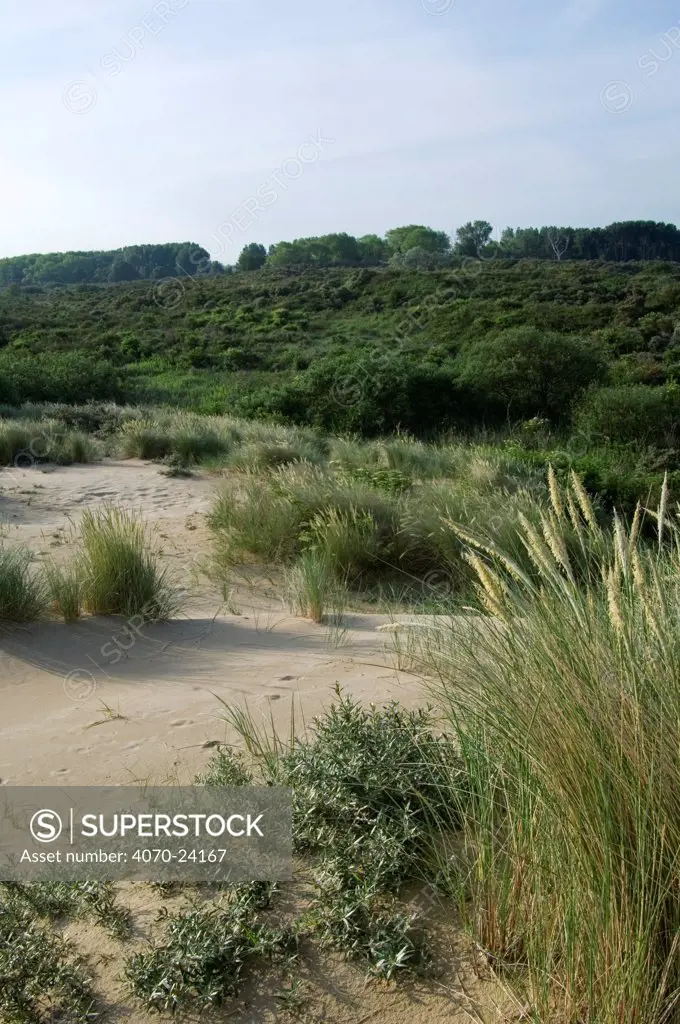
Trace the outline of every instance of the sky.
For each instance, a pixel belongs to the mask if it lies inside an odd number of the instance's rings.
[[[600,225],[627,218],[679,222],[680,5],[663,0],[354,0],[333,4],[314,0],[37,0],[3,0],[0,28],[4,49],[0,78],[0,256],[49,251],[107,249],[147,242],[194,241],[225,262],[234,262],[243,245],[340,231],[381,234],[398,224],[423,223],[451,233],[468,220],[485,219],[494,224],[494,238],[507,226]]]

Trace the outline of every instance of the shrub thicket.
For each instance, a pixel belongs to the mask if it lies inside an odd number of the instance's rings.
[[[465,261],[431,270],[346,268],[269,270],[216,277],[198,276],[174,296],[141,282],[49,290],[13,286],[0,295],[0,401],[52,400],[83,401],[120,396],[129,402],[173,405],[201,412],[276,418],[338,430],[378,434],[400,427],[426,436],[451,424],[468,427],[538,414],[568,424],[571,405],[586,384],[603,383],[606,368],[615,383],[664,384],[680,372],[680,350],[675,332],[680,288],[677,264],[546,261],[495,259]]]

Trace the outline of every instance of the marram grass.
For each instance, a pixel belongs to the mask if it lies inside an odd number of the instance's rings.
[[[32,567],[33,555],[25,548],[11,548],[0,544],[0,621],[17,623],[33,621],[42,617],[47,608],[49,597],[44,578]]]
[[[669,510],[665,491],[655,517],[659,544],[641,541],[642,508],[628,528],[616,516],[611,531],[602,531],[580,481],[574,476],[568,489],[561,489],[551,474],[551,503],[536,528],[526,521],[519,532],[534,570],[528,574],[514,559],[451,522],[450,527],[468,546],[468,558],[476,573],[480,597],[492,617],[453,621],[421,639],[418,656],[434,676],[433,688],[455,728],[469,778],[471,802],[464,824],[467,896],[464,909],[479,941],[498,965],[520,969],[536,1021],[599,1024],[659,1024],[680,1019],[680,549],[679,521]]]
[[[62,616],[65,622],[71,623],[77,620],[81,615],[83,602],[83,580],[76,564],[64,567],[54,564],[50,564],[45,571],[46,580],[52,602],[53,610]]]
[[[82,583],[83,607],[91,614],[143,615],[147,620],[163,620],[169,618],[179,606],[179,594],[167,567],[162,567],[159,558],[150,546],[142,518],[134,513],[116,507],[95,511],[85,511],[80,528],[82,550],[76,567]]]

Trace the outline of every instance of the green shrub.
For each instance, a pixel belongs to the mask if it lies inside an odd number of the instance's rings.
[[[191,906],[169,916],[163,940],[148,949],[133,955],[126,960],[125,974],[135,995],[149,1010],[173,1012],[184,1009],[204,1010],[222,1005],[226,998],[238,995],[244,969],[255,957],[269,957],[286,952],[295,941],[284,928],[275,933],[262,921],[260,912],[265,909],[275,886],[268,883],[256,882],[233,887],[232,900],[213,906]]]
[[[666,448],[676,447],[680,438],[680,387],[672,384],[659,387],[649,387],[642,385],[624,385],[597,390],[588,393],[577,409],[575,419],[575,427],[595,442],[629,443],[639,445],[653,445]]]
[[[592,340],[519,326],[488,337],[465,348],[460,357],[458,380],[477,394],[485,413],[496,418],[512,417],[516,419],[544,416],[556,421],[568,419],[573,403],[589,385],[603,382],[607,373],[607,362],[604,353]]]
[[[443,838],[458,830],[467,804],[467,785],[460,757],[450,738],[439,731],[430,710],[407,711],[395,703],[385,708],[362,707],[336,690],[338,698],[313,724],[309,739],[286,741],[256,724],[240,707],[227,707],[225,717],[243,740],[256,769],[267,782],[293,788],[293,839],[296,852],[315,857],[314,897],[306,915],[313,936],[365,964],[372,975],[389,979],[406,970],[418,970],[427,963],[427,951],[417,922],[399,906],[395,898],[406,882],[432,880],[438,875]],[[234,775],[233,760],[221,750],[211,763],[204,781],[210,785],[222,785]]]
[[[75,1024],[85,1024],[92,1020],[95,998],[88,970],[72,945],[59,935],[51,934],[42,926],[34,912],[14,898],[3,894],[0,899],[0,1014],[5,1020],[22,1024],[39,1024],[53,1020],[71,1021]]]
[[[426,434],[461,421],[465,416],[467,397],[455,384],[452,369],[430,366],[404,356],[393,356],[360,351],[353,356],[326,356],[316,361],[287,385],[269,391],[260,409],[296,422],[306,423],[329,431],[354,432],[370,437],[403,429],[415,434]]]
[[[47,918],[57,923],[72,919],[91,918],[97,921],[115,938],[124,939],[130,936],[130,914],[128,909],[118,903],[116,890],[112,882],[81,882],[44,881],[31,883],[10,883],[11,905],[30,909],[41,918]]]
[[[120,387],[116,370],[111,364],[80,352],[45,352],[30,354],[5,348],[0,354],[0,401],[16,406],[26,401],[43,402],[86,402],[90,400],[116,398],[119,394]]]

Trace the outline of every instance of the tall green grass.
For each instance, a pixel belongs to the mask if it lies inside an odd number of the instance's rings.
[[[652,547],[641,542],[642,509],[628,528],[615,516],[610,533],[602,532],[578,478],[564,491],[551,478],[551,508],[543,512],[537,528],[525,520],[519,534],[534,571],[528,574],[512,556],[454,523],[450,529],[469,546],[467,557],[476,573],[480,598],[491,616],[435,629],[417,642],[419,662],[434,675],[433,688],[456,732],[470,785],[470,804],[464,819],[463,863],[469,900],[462,905],[479,940],[496,965],[523,969],[535,1020],[598,1024],[658,1024],[679,1019],[680,1003],[680,535],[676,519],[669,522],[666,490],[655,518],[659,542]]]
[[[65,427],[56,421],[20,419],[6,420],[0,419],[0,465],[10,465],[15,464],[28,467],[41,463],[51,463],[59,465],[69,465],[75,463],[86,463],[96,461],[100,456],[100,449],[96,442],[80,430]]]
[[[446,520],[453,517],[481,530],[492,540],[513,545],[518,560],[529,563],[516,537],[520,514],[536,522],[547,487],[535,473],[512,478],[501,463],[466,452],[460,455],[457,479],[414,480],[399,470],[339,466],[319,467],[306,462],[228,481],[218,495],[209,520],[216,536],[217,562],[223,566],[252,559],[260,562],[290,564],[307,551],[315,551],[335,578],[354,589],[372,588],[383,582],[418,590],[433,572],[447,577],[450,596],[462,595],[470,585],[473,573],[462,557],[463,543],[446,525]]]
[[[217,418],[158,412],[154,415],[138,419],[132,419],[123,424],[118,437],[119,450],[123,457],[158,460],[174,455],[189,463],[196,463],[228,454],[238,436],[224,421]]]
[[[293,612],[309,618],[318,623],[323,621],[327,610],[337,590],[337,584],[324,553],[313,550],[305,550],[295,565],[289,569],[286,579],[290,606]]]
[[[109,508],[98,511],[85,511],[80,528],[82,551],[77,562],[77,571],[82,583],[83,605],[88,612],[95,614],[143,615],[147,620],[163,620],[169,618],[179,607],[179,594],[168,569],[161,566],[159,558],[150,545],[143,522],[137,514],[118,508]]]
[[[46,566],[45,575],[54,611],[61,615],[66,623],[71,623],[77,620],[81,615],[83,603],[83,582],[82,575],[77,564],[62,566],[54,564]]]
[[[32,565],[33,557],[29,551],[23,548],[11,548],[0,545],[0,621],[15,622],[28,622],[41,618],[47,608],[49,600],[48,589],[43,576],[34,570]]]
[[[156,460],[166,459],[172,456],[182,459],[185,464],[209,463],[245,471],[265,471],[270,468],[300,462],[323,462],[329,445],[311,431],[298,428],[236,420],[225,416],[204,416],[160,410],[130,419],[123,423],[118,436],[118,450],[123,457]]]

